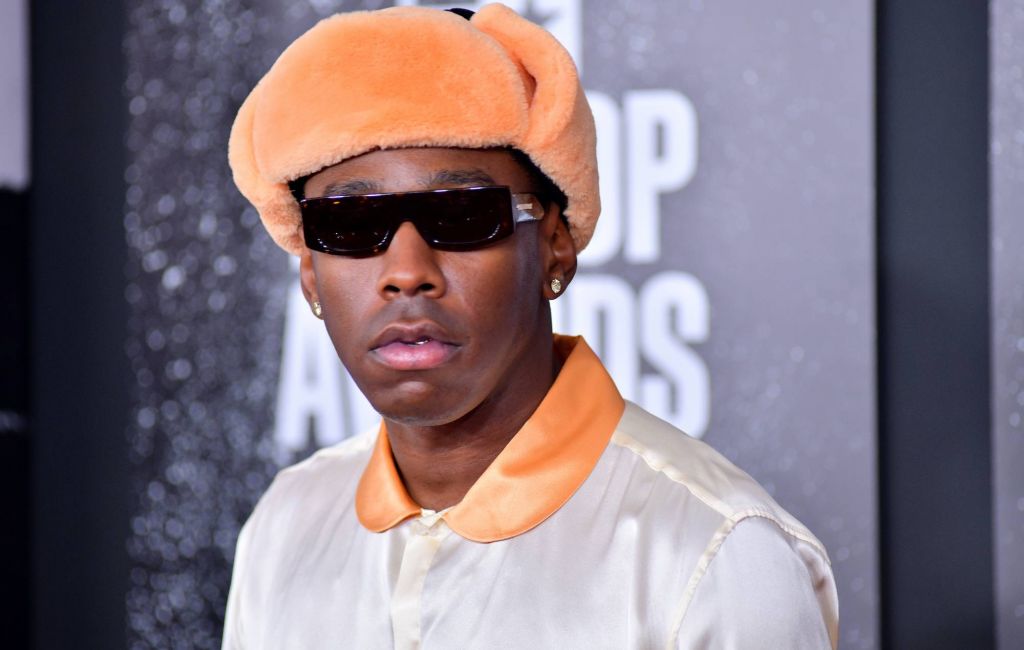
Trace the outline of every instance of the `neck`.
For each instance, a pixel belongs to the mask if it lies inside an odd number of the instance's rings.
[[[552,344],[538,346],[526,363],[516,364],[512,374],[499,390],[466,415],[453,422],[436,426],[416,426],[388,420],[387,429],[396,466],[410,497],[422,507],[433,510],[440,510],[457,504],[538,407],[550,388],[563,362],[554,352]]]

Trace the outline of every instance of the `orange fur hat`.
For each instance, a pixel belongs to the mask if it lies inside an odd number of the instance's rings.
[[[230,134],[228,157],[237,187],[256,208],[275,243],[296,256],[305,250],[299,206],[287,183],[371,150],[423,146],[481,148],[510,146],[523,152],[567,195],[566,215],[577,250],[582,250],[590,239],[600,211],[594,120],[571,57],[552,35],[501,4],[492,4],[481,9],[468,20],[452,12],[420,7],[401,7],[334,15],[319,22],[288,47],[241,105]]]

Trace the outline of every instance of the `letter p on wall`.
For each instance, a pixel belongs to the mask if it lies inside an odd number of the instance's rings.
[[[624,260],[633,263],[647,263],[657,261],[660,257],[661,228],[660,195],[680,190],[688,184],[695,175],[698,157],[697,114],[692,102],[680,92],[666,89],[628,91],[624,97],[628,176],[627,209],[629,228],[624,250]]]

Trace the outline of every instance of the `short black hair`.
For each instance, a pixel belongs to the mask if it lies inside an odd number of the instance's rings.
[[[475,13],[474,11],[468,9],[462,8],[451,8],[446,10],[447,11],[453,13],[462,17],[466,19],[466,20],[470,20]]]

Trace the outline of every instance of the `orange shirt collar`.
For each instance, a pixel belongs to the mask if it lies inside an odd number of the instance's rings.
[[[579,488],[597,463],[622,415],[625,405],[612,380],[598,358],[582,338],[555,335],[556,352],[566,358],[559,375],[535,412],[469,490],[463,499],[442,516],[450,528],[463,537],[477,542],[492,542],[516,536],[533,528],[557,511]],[[404,487],[394,464],[385,425],[382,421],[376,444],[356,492],[356,511],[361,523],[372,532],[382,532],[421,512]]]

